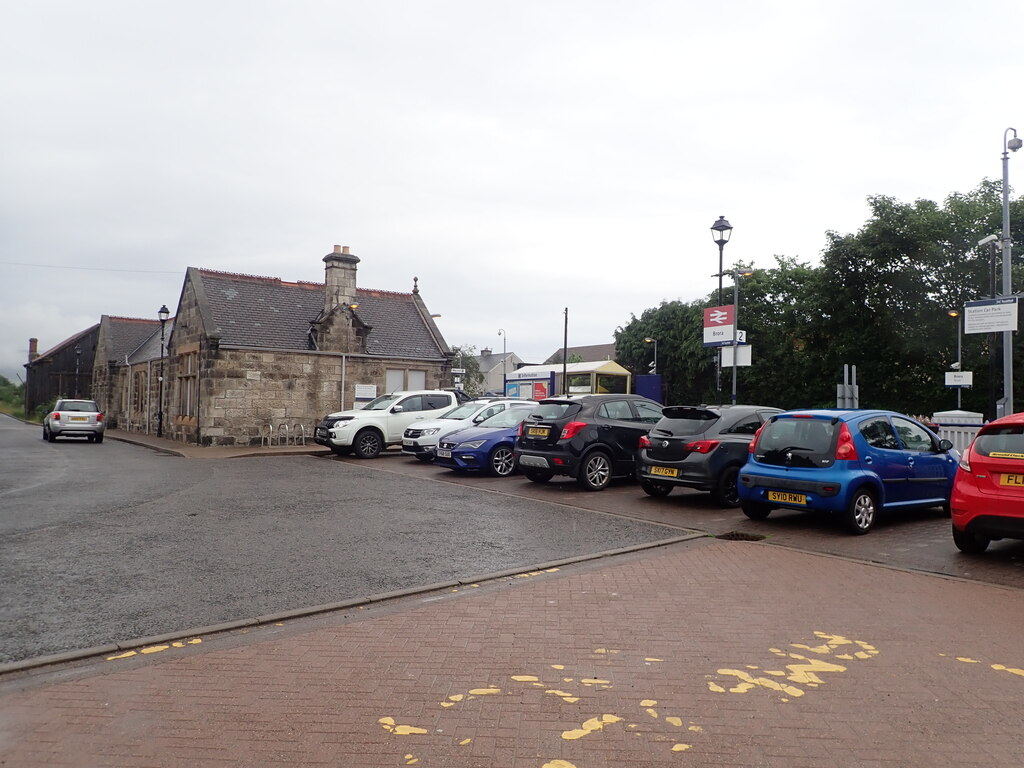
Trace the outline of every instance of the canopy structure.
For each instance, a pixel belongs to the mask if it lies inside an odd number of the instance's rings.
[[[614,361],[563,363],[524,366],[508,373],[504,390],[507,396],[537,399],[560,394],[626,393],[630,391],[631,375],[629,371]],[[566,381],[561,381],[564,370]]]

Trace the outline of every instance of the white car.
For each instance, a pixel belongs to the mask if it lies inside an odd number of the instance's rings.
[[[376,458],[386,446],[402,444],[404,430],[413,422],[435,418],[452,409],[459,402],[456,392],[443,390],[424,390],[389,393],[374,399],[362,408],[332,413],[325,417],[315,428],[314,439],[316,443],[328,447],[338,456],[352,452],[359,458]]]
[[[481,398],[458,406],[438,418],[413,424],[405,430],[402,441],[402,452],[427,463],[433,460],[437,444],[440,439],[458,430],[476,425],[488,418],[510,407],[531,407],[537,405],[534,401],[518,399],[498,398]]]

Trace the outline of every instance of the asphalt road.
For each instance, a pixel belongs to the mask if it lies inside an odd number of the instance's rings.
[[[308,456],[209,460],[186,460],[108,439],[99,445],[78,441],[43,442],[40,430],[0,416],[0,663],[13,661],[457,579],[470,579],[497,571],[671,538],[682,532],[665,525],[405,475],[387,470],[393,459],[352,464]]]

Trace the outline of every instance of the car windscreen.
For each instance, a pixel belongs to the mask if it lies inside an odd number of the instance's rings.
[[[973,449],[978,454],[995,458],[1024,458],[1024,427],[1017,425],[1009,426],[995,427],[978,435],[974,443]]]
[[[833,444],[835,435],[840,425],[829,420],[798,417],[781,417],[766,423],[756,444],[755,452],[758,459],[767,463],[797,466],[822,466],[831,463],[834,458]]]
[[[399,395],[395,394],[385,394],[371,401],[364,406],[363,407],[364,410],[386,410],[399,399]]]
[[[505,428],[516,427],[532,413],[532,409],[528,407],[510,407],[496,414],[481,422],[478,426],[490,428]]]
[[[703,434],[721,418],[717,412],[704,408],[676,406],[670,406],[663,409],[662,417],[655,427],[653,431],[670,436],[682,436]]]
[[[474,402],[470,402],[458,406],[444,413],[440,418],[444,419],[463,420],[471,417],[479,410],[483,407],[480,403]]]
[[[539,421],[556,421],[561,419],[568,418],[578,413],[581,408],[580,404],[575,402],[540,402],[531,414],[531,419]]]
[[[74,400],[61,402],[58,409],[71,412],[98,412],[99,410],[97,404],[93,401],[75,401]]]

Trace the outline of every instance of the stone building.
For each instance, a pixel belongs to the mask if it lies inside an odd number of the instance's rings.
[[[127,428],[131,418],[129,406],[132,382],[128,380],[131,370],[130,359],[155,336],[159,334],[160,321],[150,318],[131,318],[102,315],[100,320],[94,365],[92,372],[93,396],[102,411],[109,428]]]
[[[310,436],[313,425],[329,412],[355,407],[358,402],[392,390],[439,388],[450,381],[450,351],[420,296],[416,277],[411,294],[358,288],[357,267],[360,260],[345,247],[338,246],[324,257],[325,283],[286,282],[276,278],[227,273],[191,267],[187,270],[164,360],[163,436],[200,445],[259,444],[269,433]],[[126,389],[133,382],[133,394],[152,390],[151,366],[139,359],[131,374],[121,377],[122,403],[144,404]],[[152,414],[139,407],[131,428],[152,430]]]

